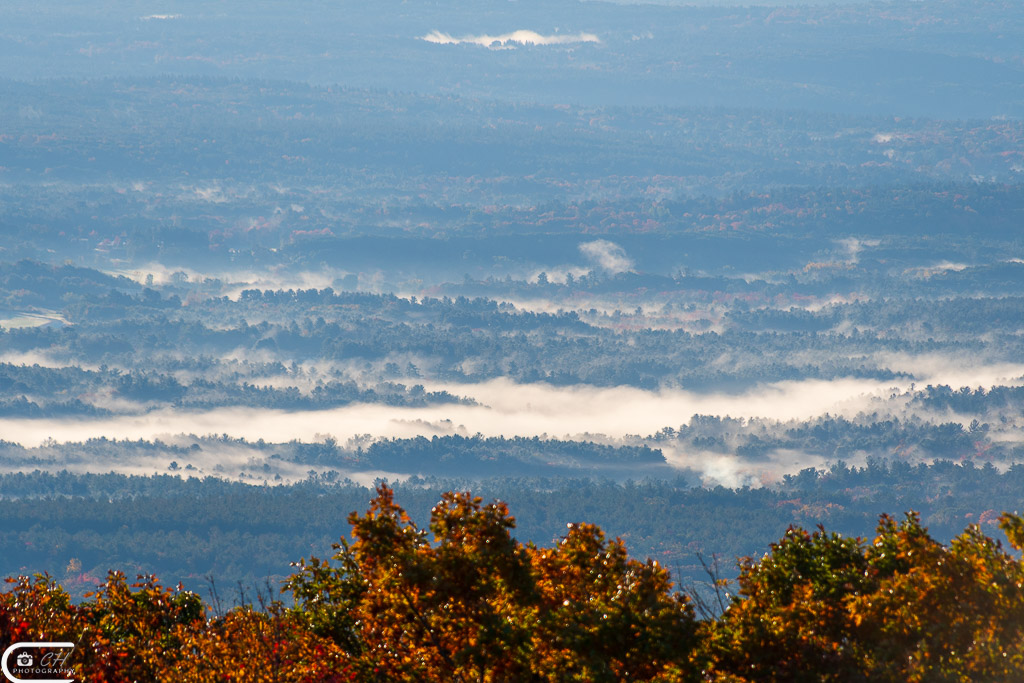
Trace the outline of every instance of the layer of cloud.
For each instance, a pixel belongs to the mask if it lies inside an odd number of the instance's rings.
[[[854,264],[858,263],[860,253],[867,247],[876,247],[880,245],[881,241],[877,239],[862,239],[855,237],[849,237],[836,241],[842,250],[846,252],[848,262]]]
[[[37,366],[49,368],[59,368],[76,367],[89,370],[99,369],[97,365],[80,362],[76,359],[62,359],[54,357],[49,351],[32,350],[23,352],[15,351],[10,351],[0,354],[0,362],[20,366]]]
[[[1024,363],[1002,362],[991,362],[967,355],[957,356],[940,353],[913,354],[898,352],[879,352],[872,355],[874,362],[879,366],[911,374],[919,388],[928,385],[947,385],[954,388],[966,387],[1019,386],[1024,375]]]
[[[526,45],[562,45],[584,43],[599,43],[600,39],[594,34],[588,33],[543,35],[531,30],[518,30],[498,35],[490,35],[486,34],[457,37],[435,30],[424,36],[420,39],[431,43],[448,45],[473,44],[493,49],[498,49]]]
[[[6,440],[33,447],[51,438],[60,443],[102,437],[121,439],[168,439],[180,434],[226,434],[247,439],[282,443],[294,439],[312,441],[327,433],[341,441],[366,433],[379,437],[430,436],[447,431],[492,436],[533,436],[542,434],[553,438],[587,432],[616,438],[653,433],[666,426],[679,426],[696,413],[767,418],[779,420],[804,419],[828,412],[856,412],[866,407],[872,396],[887,396],[892,383],[856,379],[788,381],[756,388],[741,394],[703,394],[685,391],[649,391],[627,387],[602,388],[589,386],[557,387],[543,383],[517,384],[504,378],[478,384],[446,384],[429,387],[475,398],[481,405],[432,405],[421,407],[398,407],[375,404],[359,404],[318,411],[289,411],[242,408],[223,408],[199,412],[165,409],[137,415],[85,420],[38,419],[0,419],[0,431]]]
[[[809,467],[824,469],[828,463],[824,457],[799,451],[781,449],[772,451],[763,458],[751,460],[729,454],[710,451],[698,451],[674,448],[669,444],[660,443],[656,445],[661,449],[669,463],[674,467],[690,470],[698,476],[702,486],[710,487],[721,485],[729,488],[769,486],[779,482],[784,474],[794,473]],[[847,457],[847,465],[860,465],[859,459]]]
[[[631,270],[634,264],[632,259],[628,258],[623,247],[609,241],[600,239],[578,245],[580,252],[590,261],[601,268],[611,273],[617,273]]]
[[[454,434],[514,437],[518,436],[638,444],[665,427],[680,427],[695,414],[767,419],[778,423],[810,419],[826,413],[854,418],[858,413],[906,409],[905,401],[892,401],[909,390],[910,380],[894,382],[849,378],[834,380],[786,381],[755,387],[741,393],[702,393],[679,390],[649,391],[630,387],[554,386],[545,383],[517,384],[505,378],[476,384],[433,384],[428,390],[442,389],[478,400],[479,405],[432,405],[417,407],[359,404],[318,411],[291,411],[230,407],[206,411],[156,410],[147,413],[92,419],[0,419],[0,431],[5,440],[32,448],[50,443],[82,442],[92,438],[190,443],[189,439],[220,435],[273,443],[321,441],[329,436],[341,443],[368,443],[375,438],[405,438]],[[695,473],[705,484],[752,485],[771,484],[784,474],[826,465],[818,455],[778,451],[753,460],[731,454],[692,451],[663,441],[650,441],[651,446],[663,449],[670,464]],[[1020,374],[1024,366],[1007,364],[961,368],[940,357],[901,357],[893,353],[888,359],[895,365],[916,370],[918,379],[958,386],[968,373],[974,386],[1000,384]],[[194,463],[175,455],[180,465],[193,464],[204,474],[236,479],[244,471],[265,477],[254,454],[242,446],[215,455],[204,443],[203,454],[195,454]],[[165,471],[167,455],[144,456],[136,462],[122,463],[84,459],[49,465],[76,471]],[[304,477],[307,470],[281,471],[274,463],[274,473],[289,481]]]
[[[269,485],[285,485],[305,480],[312,474],[330,473],[368,487],[381,477],[390,481],[403,481],[409,475],[378,469],[354,469],[289,461],[244,444],[230,444],[217,440],[182,436],[140,447],[125,442],[106,452],[93,446],[80,451],[73,447],[54,447],[50,444],[20,452],[8,449],[0,463],[0,474],[38,469],[53,471],[66,471],[77,474],[114,472],[119,474],[145,476],[173,473],[186,477],[212,477]],[[183,451],[180,446],[194,446]]]
[[[350,271],[328,268],[314,271],[306,270],[294,272],[281,268],[273,268],[261,271],[243,270],[200,271],[184,266],[168,266],[155,262],[150,262],[131,269],[116,269],[104,271],[110,275],[123,276],[141,284],[146,284],[148,276],[152,276],[152,284],[159,286],[170,285],[174,280],[174,275],[181,273],[187,277],[186,283],[202,283],[208,280],[220,280],[222,285],[221,294],[237,300],[243,290],[249,289],[272,290],[337,288],[339,280],[350,274]],[[370,287],[360,287],[365,291]]]
[[[964,270],[969,267],[966,263],[956,263],[945,261],[929,266],[914,267],[904,271],[911,276],[927,279],[935,275],[952,271],[957,272]]]

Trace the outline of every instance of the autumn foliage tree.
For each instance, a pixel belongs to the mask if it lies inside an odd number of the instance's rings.
[[[430,533],[417,527],[394,501],[392,490],[382,486],[366,515],[350,515],[354,542],[337,544],[333,568],[318,559],[302,562],[287,586],[298,598],[296,609],[308,619],[311,628],[333,634],[338,643],[348,647],[362,675],[369,680],[538,681],[583,680],[655,680],[687,666],[694,643],[695,619],[686,598],[672,591],[667,571],[653,563],[629,559],[621,541],[607,542],[597,527],[573,524],[559,545],[549,550],[521,544],[510,535],[515,523],[503,502],[487,504],[467,493],[448,493],[432,511]]]

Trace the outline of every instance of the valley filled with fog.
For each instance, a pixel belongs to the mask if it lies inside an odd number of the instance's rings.
[[[118,562],[192,583],[211,573],[235,582],[274,573],[270,563],[327,544],[381,478],[398,485],[421,516],[439,491],[462,487],[525,506],[518,533],[545,544],[575,521],[595,521],[690,580],[700,574],[699,557],[722,556],[725,566],[796,524],[866,534],[879,514],[917,509],[941,535],[1018,502],[1024,446],[1024,11],[1001,2],[869,2],[638,4],[593,2],[384,4],[375,10],[307,1],[289,9],[174,1],[153,10],[107,2],[89,10],[57,1],[0,8],[0,500],[7,571],[60,571],[73,557],[93,579]],[[216,551],[229,537],[239,556],[226,563]],[[154,532],[171,540],[159,551],[146,536]]]

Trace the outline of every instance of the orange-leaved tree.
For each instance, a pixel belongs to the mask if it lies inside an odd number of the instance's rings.
[[[261,609],[243,605],[215,618],[207,618],[207,607],[195,593],[161,586],[154,577],[144,576],[130,586],[122,573],[110,572],[108,579],[87,601],[74,605],[66,591],[47,575],[11,579],[12,588],[0,594],[0,647],[19,642],[71,642],[75,644],[70,663],[77,679],[94,683],[127,683],[133,681],[173,681],[210,683],[227,681],[328,683],[356,680],[346,653],[329,639],[318,636],[279,603],[264,604]]]
[[[547,673],[550,680],[613,681],[682,680],[693,674],[689,659],[695,643],[695,625],[692,608],[684,595],[673,591],[668,572],[654,561],[641,562],[629,558],[624,543],[618,539],[608,542],[599,528],[590,524],[570,524],[568,534],[552,549],[529,548],[541,597],[538,626],[533,635],[538,668]]]
[[[486,504],[467,493],[447,493],[431,513],[430,534],[418,528],[394,501],[392,489],[381,485],[366,515],[350,515],[354,541],[336,544],[335,565],[314,558],[298,564],[299,570],[285,586],[296,598],[296,610],[314,628],[346,648],[364,680],[539,681],[657,680],[683,676],[688,671],[695,627],[693,613],[685,597],[672,592],[668,574],[655,564],[629,560],[621,541],[605,542],[599,530],[587,525],[574,526],[556,548],[543,550],[519,543],[510,535],[515,523],[504,503]]]

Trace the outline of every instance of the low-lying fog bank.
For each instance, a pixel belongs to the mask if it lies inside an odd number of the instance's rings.
[[[0,468],[9,471],[36,469],[147,474],[166,472],[283,484],[326,474],[362,482],[408,475],[496,476],[534,472],[541,476],[569,474],[600,477],[682,476],[702,485],[769,485],[809,467],[823,468],[838,460],[860,465],[871,457],[894,457],[921,462],[938,458],[980,458],[1004,465],[1024,458],[1024,426],[1013,411],[987,405],[985,392],[935,391],[864,379],[786,381],[765,385],[735,394],[514,383],[504,378],[476,384],[443,384],[431,387],[474,398],[477,404],[446,404],[409,407],[359,403],[333,409],[297,411],[227,407],[201,412],[164,408],[142,414],[88,419],[0,418],[4,444]],[[968,371],[976,386],[1003,388],[1022,367],[1006,365],[949,370],[951,379],[965,379]],[[937,359],[920,359],[919,374],[931,370],[936,383],[945,376]],[[401,439],[400,457],[373,446]],[[608,449],[595,459],[587,451]],[[638,457],[636,448],[652,449]]]

